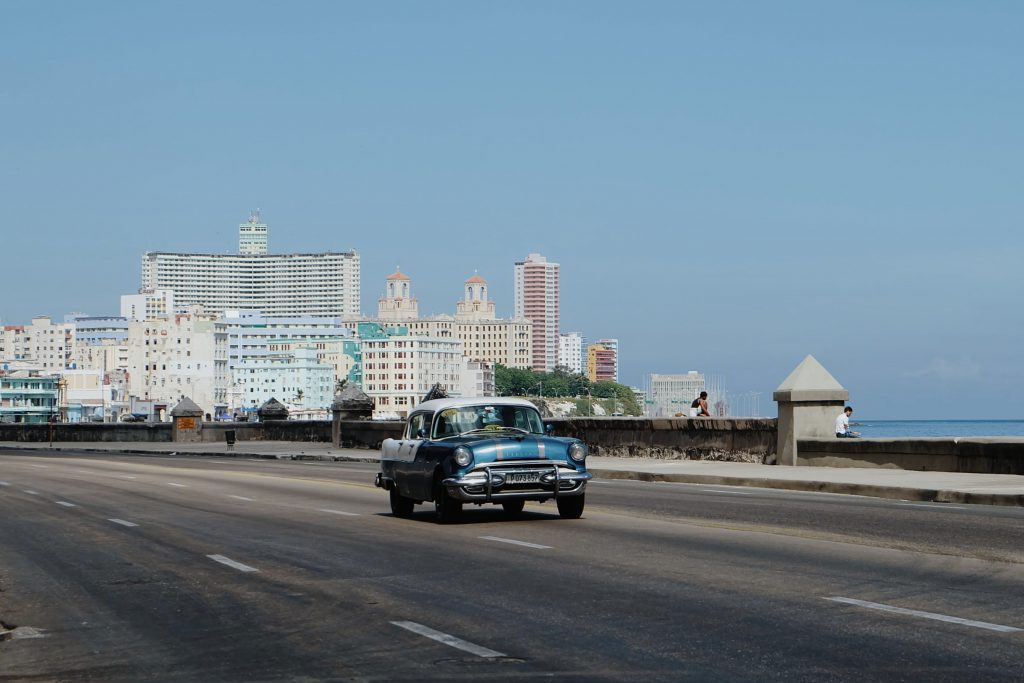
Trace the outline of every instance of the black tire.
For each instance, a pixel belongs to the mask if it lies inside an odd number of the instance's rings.
[[[415,504],[415,500],[402,496],[395,487],[389,490],[390,498],[390,504],[393,515],[400,518],[408,518],[412,516],[413,511]]]
[[[575,496],[557,497],[557,506],[560,517],[564,519],[577,519],[581,517],[585,506],[585,493]]]
[[[434,502],[436,517],[436,521],[441,524],[446,524],[454,522],[461,516],[462,508],[462,503],[452,498],[448,493],[445,487],[439,482],[435,484],[434,495]]]
[[[505,514],[509,516],[515,516],[520,514],[523,512],[525,504],[525,500],[510,500],[502,502],[502,506]]]

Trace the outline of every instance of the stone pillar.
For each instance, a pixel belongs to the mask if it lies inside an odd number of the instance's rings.
[[[172,428],[172,441],[176,442],[193,443],[202,442],[203,410],[190,399],[185,397],[171,410]]]
[[[258,408],[257,412],[260,422],[265,422],[269,420],[287,420],[289,416],[289,412],[287,407],[276,399],[272,397],[266,401]]]
[[[781,384],[774,393],[773,398],[778,404],[778,425],[777,464],[794,465],[798,463],[797,441],[804,438],[835,438],[834,425],[835,418],[841,413],[850,393],[809,354]]]
[[[332,443],[334,447],[342,447],[342,441],[341,424],[342,420],[360,419],[367,420],[371,418],[373,409],[373,400],[356,385],[347,385],[335,398],[332,404]]]

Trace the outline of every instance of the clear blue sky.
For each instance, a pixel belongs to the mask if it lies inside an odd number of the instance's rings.
[[[562,330],[621,339],[621,381],[641,386],[645,373],[697,370],[720,377],[731,392],[761,392],[761,414],[775,415],[770,392],[810,353],[851,391],[851,402],[863,418],[1024,418],[1024,260],[1022,171],[1024,118],[1024,3],[1016,2],[377,2],[60,2],[4,0],[0,5],[0,193],[2,236],[0,321],[18,325],[38,314],[117,313],[120,295],[137,290],[143,251],[225,251],[237,248],[237,226],[258,206],[270,228],[272,252],[359,249],[363,258],[363,311],[373,313],[386,276],[398,265],[410,276],[423,313],[450,312],[474,270],[489,280],[500,316],[511,316],[513,264],[535,250],[562,264]]]

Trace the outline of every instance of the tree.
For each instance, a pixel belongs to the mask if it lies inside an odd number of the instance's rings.
[[[510,368],[500,364],[495,364],[495,385],[498,395],[528,395],[542,380],[532,370],[516,368]]]
[[[495,383],[497,394],[502,395],[537,396],[543,387],[543,397],[577,397],[589,394],[595,398],[616,399],[622,406],[622,413],[629,415],[641,415],[642,410],[631,388],[625,385],[609,381],[591,383],[587,377],[578,373],[572,373],[566,368],[559,366],[552,373],[536,372],[527,369],[511,368],[496,363],[495,368]]]

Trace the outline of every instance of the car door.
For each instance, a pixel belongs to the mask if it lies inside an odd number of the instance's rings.
[[[393,455],[395,471],[394,475],[400,494],[417,499],[423,499],[418,483],[421,479],[420,471],[422,467],[417,461],[416,454],[424,440],[420,435],[425,429],[429,429],[432,413],[423,411],[414,413],[409,417],[406,427],[406,432],[403,439],[393,445],[394,450]]]

